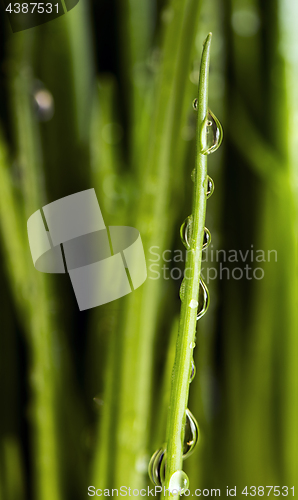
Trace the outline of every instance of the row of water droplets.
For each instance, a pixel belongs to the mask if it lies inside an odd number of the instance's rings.
[[[222,128],[219,121],[209,109],[202,128],[200,139],[201,145],[201,154],[209,155],[217,150],[221,144],[223,136]],[[199,428],[195,418],[188,408],[186,408],[183,450],[183,459],[188,458],[192,453],[198,441],[199,435]],[[166,461],[166,446],[160,448],[152,455],[148,469],[149,476],[154,485],[163,486],[165,481]],[[197,309],[197,321],[207,312],[210,303],[209,293],[206,285],[201,277],[200,282],[198,301],[192,301]],[[170,477],[169,488],[171,492],[178,492],[182,495],[189,487],[189,481],[188,477],[183,470],[178,470]],[[186,218],[181,227],[180,232],[181,240],[188,251],[192,246],[193,216],[191,215]],[[206,199],[210,198],[214,191],[214,184],[211,178],[207,175]],[[211,233],[205,226],[203,245],[202,249],[204,250],[211,244]],[[180,298],[183,303],[185,296],[186,282],[184,277],[180,289]],[[196,372],[196,367],[192,358],[190,370],[190,383],[194,379]],[[198,99],[193,100],[193,109],[198,110]],[[196,169],[194,169],[191,175],[193,182],[195,182],[196,174]],[[192,348],[196,346],[193,342]]]
[[[149,476],[154,485],[163,486],[165,481],[166,461],[166,449],[165,446],[160,448],[152,455],[148,469]],[[183,448],[183,459],[188,458],[192,453],[198,441],[199,435],[199,429],[196,420],[188,408],[186,414],[185,428]],[[188,488],[189,484],[188,478],[184,471],[180,470],[173,474],[170,480],[169,488],[172,492],[175,490],[180,491],[181,495]],[[195,375],[195,366],[193,362],[192,365],[191,381]]]

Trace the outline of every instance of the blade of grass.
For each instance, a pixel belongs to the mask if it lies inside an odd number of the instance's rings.
[[[186,280],[185,295],[181,309],[180,321],[172,383],[170,405],[167,429],[167,460],[165,484],[166,489],[169,489],[170,479],[175,472],[182,469],[183,442],[185,419],[185,415],[188,399],[191,362],[196,332],[196,323],[197,309],[192,307],[193,301],[197,304],[199,293],[202,252],[205,222],[206,202],[207,156],[201,153],[201,136],[208,110],[208,86],[211,39],[211,34],[209,34],[204,44],[202,57],[198,95],[197,150],[196,172],[193,202],[193,223],[191,243],[190,249],[187,254],[186,268],[191,270],[191,277]],[[166,494],[167,499],[170,495],[169,490]]]

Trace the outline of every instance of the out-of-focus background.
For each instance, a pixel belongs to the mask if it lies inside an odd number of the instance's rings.
[[[0,500],[83,500],[90,484],[97,488],[142,487],[149,485],[147,470],[150,455],[165,442],[166,419],[180,305],[179,293],[185,256],[179,234],[180,225],[191,212],[192,183],[191,174],[195,164],[195,137],[196,113],[191,106],[197,91],[202,44],[208,32],[213,31],[208,104],[223,125],[225,140],[219,151],[209,157],[208,169],[216,188],[207,205],[207,224],[213,240],[206,254],[203,273],[212,297],[208,313],[198,323],[195,355],[196,377],[191,384],[189,407],[200,426],[200,439],[194,454],[184,462],[192,494],[196,488],[224,488],[237,486],[238,497],[246,486],[287,486],[291,497],[298,478],[298,307],[297,253],[298,33],[296,25],[298,7],[295,0],[81,0],[72,11],[46,24],[13,34],[2,7],[0,23],[0,123],[1,321],[0,348]],[[94,187],[107,225],[134,225],[141,233],[148,265],[148,280],[129,297],[80,313],[68,275],[40,274],[33,266],[27,239],[27,218],[48,202]]]

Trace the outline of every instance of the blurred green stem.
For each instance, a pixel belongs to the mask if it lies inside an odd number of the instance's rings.
[[[61,500],[58,443],[56,420],[56,401],[57,381],[54,355],[55,329],[49,308],[49,290],[48,283],[43,274],[32,271],[32,264],[28,244],[24,247],[23,242],[27,240],[26,233],[27,218],[43,203],[42,160],[37,125],[33,115],[31,62],[33,38],[30,33],[19,33],[13,40],[12,49],[16,57],[11,71],[12,107],[15,118],[15,141],[17,156],[17,165],[22,179],[20,200],[16,200],[11,174],[8,169],[7,156],[3,142],[1,154],[1,204],[2,226],[7,262],[20,315],[26,334],[30,371],[31,401],[30,413],[34,454],[32,458],[34,466],[34,495],[39,500]],[[12,234],[12,227],[17,231]],[[17,258],[12,261],[12,256]]]
[[[172,193],[171,177],[174,168],[179,169],[182,165],[177,164],[175,156],[180,139],[181,109],[189,70],[191,49],[195,32],[199,2],[195,0],[173,0],[171,4],[173,15],[170,23],[165,26],[162,63],[156,93],[156,101],[151,126],[149,142],[142,154],[145,171],[140,200],[135,223],[141,233],[146,253],[155,244],[161,253],[169,242],[169,237],[173,221],[169,205]],[[145,478],[148,440],[150,422],[151,386],[154,350],[154,338],[157,330],[160,301],[163,280],[149,280],[128,298],[124,322],[122,330],[123,340],[122,367],[120,374],[121,383],[118,432],[118,446],[116,458],[116,485],[130,484],[137,488],[142,487]]]

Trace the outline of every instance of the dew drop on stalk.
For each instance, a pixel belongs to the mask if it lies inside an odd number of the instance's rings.
[[[191,367],[190,382],[191,383],[195,377],[196,373],[196,368],[193,358],[191,362]]]
[[[193,299],[192,299],[189,304],[189,307],[192,309],[197,309],[199,304],[197,300]]]
[[[173,496],[175,494],[179,494],[181,495],[188,489],[189,485],[189,479],[185,472],[181,470],[178,470],[171,476],[169,484],[169,489]]]
[[[204,230],[204,234],[203,245],[202,249],[204,250],[210,245],[211,241],[211,234],[209,230],[205,227]]]
[[[196,97],[193,101],[192,106],[193,104],[193,109],[196,110],[198,109],[198,100]]]
[[[45,122],[50,121],[54,114],[54,100],[52,94],[45,88],[40,86],[33,92],[34,105],[37,118],[39,122]]]
[[[207,176],[207,191],[206,196],[207,194],[207,199],[210,198],[214,191],[214,183],[211,177]]]
[[[199,296],[199,302],[197,314],[197,320],[199,320],[206,313],[210,303],[209,292],[206,285],[202,279],[200,279]]]
[[[164,448],[160,448],[153,454],[151,458],[149,463],[148,470],[149,477],[153,484],[158,485],[156,486],[161,486],[164,484],[165,478],[166,454]]]
[[[201,136],[201,142],[202,146],[201,153],[207,155],[208,155],[214,152],[218,149],[222,142],[223,136],[223,132],[222,127],[219,121],[212,112],[208,109],[208,113],[203,125]]]
[[[190,251],[191,243],[192,231],[193,223],[193,219],[192,215],[187,217],[181,226],[180,230],[180,234],[182,242],[188,251],[189,249]]]
[[[186,409],[186,415],[185,430],[183,448],[183,458],[186,459],[192,454],[197,443],[199,438],[199,428],[197,422],[195,418],[189,409]]]

